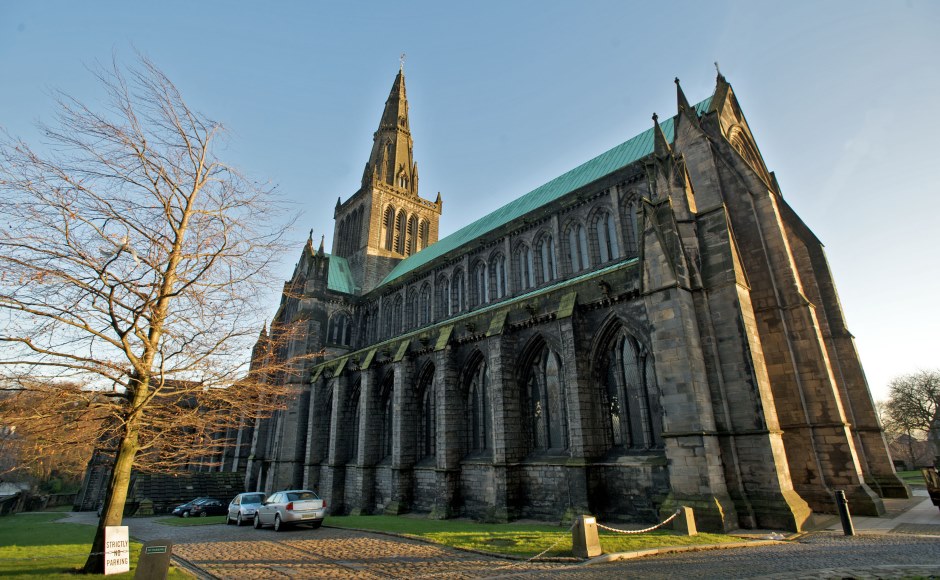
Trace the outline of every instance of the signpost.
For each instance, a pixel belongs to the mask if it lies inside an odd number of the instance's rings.
[[[127,572],[130,570],[129,543],[129,534],[127,526],[106,526],[105,533],[105,561],[104,574],[109,575]]]

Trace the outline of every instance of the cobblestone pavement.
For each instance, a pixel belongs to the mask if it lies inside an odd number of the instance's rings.
[[[423,578],[478,578],[525,572],[545,573],[565,565],[550,563],[530,564],[479,555],[392,536],[323,527],[316,530],[302,527],[278,533],[270,529],[255,530],[249,526],[242,527],[219,525],[174,527],[156,523],[156,518],[128,518],[124,521],[133,537],[141,540],[170,539],[174,542],[173,553],[214,577],[229,579],[328,578],[405,578],[412,580]],[[92,513],[70,514],[70,522],[95,524],[98,518]]]
[[[923,535],[925,531],[936,534],[940,517],[929,503],[919,516],[913,509],[898,517],[893,530],[861,530],[858,536],[848,537],[839,532],[821,531],[781,544],[753,548],[712,550],[663,555],[587,566],[548,563],[530,564],[482,556],[392,536],[327,528],[312,530],[304,528],[282,532],[223,525],[172,527],[156,523],[154,518],[126,518],[132,536],[142,540],[165,538],[175,541],[174,552],[207,573],[206,578],[250,579],[354,577],[359,578],[466,578],[523,576],[541,578],[713,578],[810,579],[940,577],[940,535]],[[70,521],[95,524],[98,518],[92,513],[70,514]]]

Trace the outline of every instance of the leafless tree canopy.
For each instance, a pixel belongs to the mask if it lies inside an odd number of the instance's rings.
[[[270,188],[251,181],[216,156],[222,125],[190,110],[171,81],[145,57],[133,70],[114,64],[95,73],[107,96],[105,107],[90,107],[64,93],[58,93],[55,121],[39,126],[45,141],[39,149],[6,135],[0,145],[0,385],[8,393],[0,404],[0,423],[36,429],[45,424],[51,433],[65,421],[88,421],[97,426],[97,436],[116,450],[116,472],[127,459],[163,468],[175,468],[226,427],[271,410],[284,401],[268,377],[284,369],[265,368],[263,348],[249,373],[249,355],[261,328],[259,295],[270,281],[266,272],[279,251],[284,228],[270,226],[279,209]],[[46,403],[30,407],[16,402],[24,393],[47,394]],[[276,333],[279,338],[289,338],[289,330]]]
[[[940,371],[935,370],[929,371],[923,370],[912,374],[896,377],[889,385],[889,399],[884,405],[885,429],[915,435],[924,439],[936,415],[940,401]]]

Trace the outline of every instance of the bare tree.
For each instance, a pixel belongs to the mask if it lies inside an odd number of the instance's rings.
[[[39,126],[44,140],[41,153],[20,140],[6,137],[0,145],[0,379],[12,396],[41,395],[42,406],[8,404],[0,423],[38,430],[44,421],[67,421],[88,427],[114,453],[114,464],[97,532],[84,572],[101,572],[105,526],[121,523],[132,466],[171,470],[206,452],[204,443],[218,444],[226,428],[270,413],[285,402],[283,394],[268,377],[283,370],[264,366],[279,357],[257,356],[249,372],[247,363],[261,323],[259,298],[266,289],[268,268],[280,250],[284,227],[271,227],[272,212],[279,208],[270,189],[246,178],[215,155],[223,127],[188,108],[175,85],[145,56],[134,68],[114,64],[94,71],[108,98],[100,111],[59,92],[55,121]]]
[[[940,401],[940,371],[922,371],[896,377],[889,384],[889,399],[883,405],[882,419],[886,432],[904,435],[912,463],[915,463],[914,440],[924,440],[936,415]]]

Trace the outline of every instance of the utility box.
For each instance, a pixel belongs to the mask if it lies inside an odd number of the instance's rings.
[[[595,516],[587,515],[582,515],[577,517],[572,532],[573,553],[576,557],[587,558],[595,557],[602,553],[599,541],[596,520]]]

